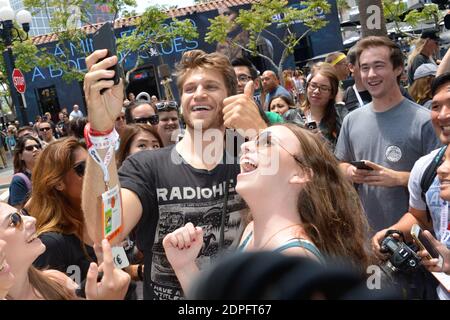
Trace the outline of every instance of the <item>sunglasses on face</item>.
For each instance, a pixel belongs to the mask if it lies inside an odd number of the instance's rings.
[[[9,225],[17,229],[22,230],[23,225],[23,221],[22,214],[19,212],[13,212],[15,213],[11,213],[9,217],[10,222]]]
[[[176,101],[166,101],[164,102],[160,102],[155,104],[156,107],[158,111],[168,110],[169,109],[174,110],[178,110],[178,105]]]
[[[121,121],[119,120],[125,121],[125,116],[118,116],[116,119],[116,121]]]
[[[85,172],[86,165],[86,161],[81,161],[73,167],[73,168],[75,172],[79,177],[83,177]]]
[[[40,130],[42,132],[51,130],[51,128],[49,127],[45,127],[43,128],[39,128],[39,132]]]
[[[40,150],[41,148],[41,146],[37,144],[33,144],[35,145],[29,145],[24,147],[25,150],[28,151],[33,151],[35,149]]]
[[[157,115],[152,115],[152,116],[144,118],[136,118],[134,119],[134,123],[149,124],[153,125],[157,125],[159,122],[159,116]]]

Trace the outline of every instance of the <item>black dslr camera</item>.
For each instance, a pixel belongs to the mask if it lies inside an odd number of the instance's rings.
[[[402,231],[392,230],[388,230],[385,235],[385,237],[381,244],[381,252],[389,254],[389,258],[385,266],[394,272],[399,271],[408,272],[414,270],[420,266],[420,257],[416,254],[414,250],[407,245],[404,241],[404,237]],[[393,234],[397,234],[401,236],[401,240],[400,240],[392,236]]]

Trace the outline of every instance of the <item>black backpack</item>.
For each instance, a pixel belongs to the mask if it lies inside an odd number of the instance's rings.
[[[421,196],[424,202],[426,203],[426,193],[428,190],[437,174],[436,170],[441,163],[447,147],[447,145],[443,147],[442,147],[428,166],[425,170],[420,183],[421,189]],[[430,212],[428,207],[428,205],[426,209],[427,213],[427,217],[428,221],[431,221],[431,217]]]

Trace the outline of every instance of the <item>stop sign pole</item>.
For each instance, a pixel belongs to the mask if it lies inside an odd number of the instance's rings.
[[[24,94],[26,90],[26,84],[24,75],[19,68],[14,68],[13,71],[12,76],[13,84],[16,89],[21,95],[24,107],[25,108],[27,108],[26,100]]]

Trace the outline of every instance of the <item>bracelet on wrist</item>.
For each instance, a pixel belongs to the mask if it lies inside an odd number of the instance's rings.
[[[96,130],[92,128],[91,129],[90,123],[87,123],[85,127],[86,129],[86,126],[90,135],[91,136],[95,137],[96,136],[104,136],[109,135],[112,131],[113,133],[114,127],[113,127],[109,130],[102,131]]]
[[[119,136],[117,132],[114,128],[107,134],[103,135],[92,135],[91,133],[92,129],[90,128],[89,124],[87,124],[84,129],[84,136],[86,143],[88,149],[92,147],[92,146],[96,149],[107,149],[112,146],[117,150],[118,146]]]

